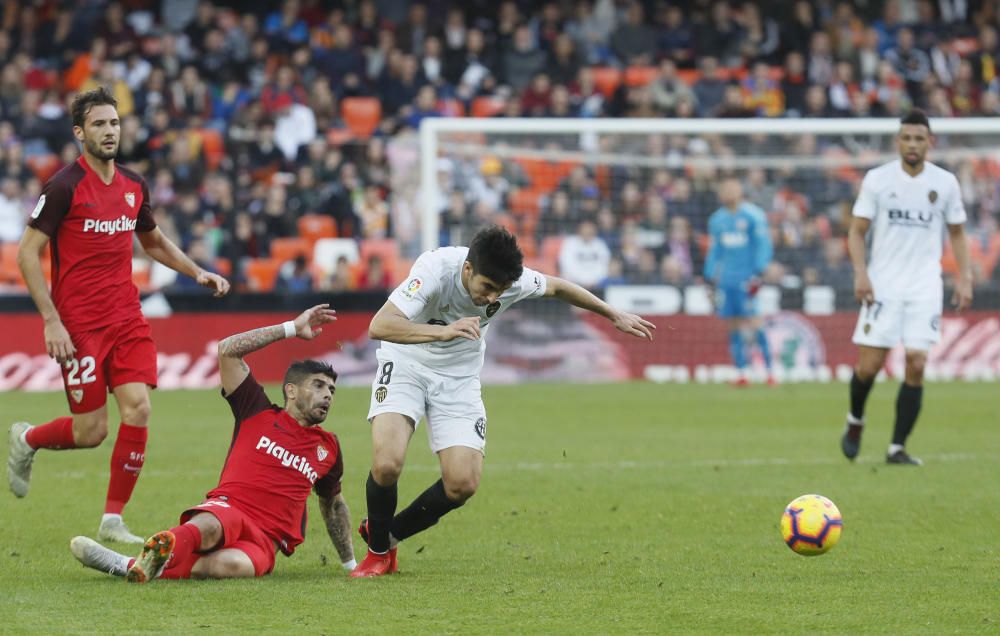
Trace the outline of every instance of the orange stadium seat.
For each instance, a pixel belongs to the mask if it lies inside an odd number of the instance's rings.
[[[247,264],[245,272],[250,291],[267,292],[273,289],[282,263],[274,259],[266,259],[259,258],[250,260]]]
[[[383,267],[386,271],[393,272],[397,262],[400,257],[400,250],[397,241],[393,239],[362,239],[359,248],[360,261],[366,265],[371,256],[376,256],[380,257],[383,263]]]
[[[557,260],[538,256],[534,257],[526,257],[523,264],[530,269],[549,275],[557,275]]]
[[[17,283],[21,278],[19,268],[17,264],[18,243],[14,242],[4,242],[0,248],[0,282],[7,283]]]
[[[512,214],[516,216],[528,215],[531,216],[537,216],[540,211],[540,201],[541,191],[534,189],[529,189],[521,188],[513,191],[509,196],[509,207]]]
[[[202,128],[197,132],[201,139],[202,147],[202,152],[205,159],[206,168],[211,171],[216,170],[225,154],[224,140],[221,132],[215,129],[207,128]]]
[[[302,255],[306,257],[307,261],[311,260],[312,247],[311,243],[308,239],[296,237],[290,238],[276,238],[271,241],[270,246],[270,254],[271,258],[282,263],[296,258],[297,256]]]
[[[26,159],[27,164],[35,176],[40,182],[44,183],[62,166],[58,156],[54,154],[46,154],[44,155],[37,155],[31,156]]]
[[[548,236],[543,239],[541,246],[540,258],[554,262],[558,262],[558,257],[562,246],[563,240],[563,236]]]
[[[593,67],[592,71],[594,83],[597,88],[605,97],[609,97],[614,93],[621,81],[621,71],[613,67]]]
[[[297,223],[298,232],[301,237],[313,243],[322,238],[336,238],[338,234],[334,219],[330,216],[314,214],[301,216]]]
[[[525,258],[534,258],[537,256],[538,244],[532,233],[525,232],[523,230],[517,234],[517,240],[518,244]]]
[[[357,137],[366,138],[370,137],[378,127],[381,119],[381,104],[377,98],[369,97],[347,97],[341,101],[341,116],[350,131]]]
[[[700,71],[693,69],[678,69],[677,74],[679,79],[689,86],[691,86],[700,79]]]
[[[630,66],[625,71],[625,82],[627,86],[631,87],[648,85],[656,79],[658,75],[658,69],[653,66]]]
[[[473,117],[486,118],[492,117],[502,112],[505,105],[503,100],[495,97],[485,96],[474,98],[471,108],[471,114]]]
[[[225,277],[231,277],[233,269],[231,259],[219,257],[214,260],[214,265],[217,273]]]

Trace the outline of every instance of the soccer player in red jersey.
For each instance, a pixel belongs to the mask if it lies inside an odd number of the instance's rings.
[[[133,560],[82,536],[71,540],[71,552],[85,565],[139,584],[157,578],[222,578],[264,576],[273,569],[278,548],[289,557],[303,540],[306,517],[306,502],[310,490],[316,491],[327,530],[346,570],[355,568],[349,511],[341,493],[343,462],[337,437],[321,428],[334,398],[336,373],[325,363],[310,360],[293,363],[286,371],[283,388],[285,408],[272,404],[242,357],[288,336],[311,340],[322,331],[322,325],[335,320],[335,313],[324,303],[304,312],[292,321],[231,336],[218,343],[219,363],[223,393],[235,417],[235,430],[218,486],[208,493],[204,502],[183,512],[178,526],[155,534],[147,540],[141,554]]]
[[[72,105],[73,133],[84,149],[80,159],[59,171],[46,183],[20,243],[18,262],[30,293],[44,321],[44,338],[48,354],[60,364],[71,415],[36,427],[20,421],[11,426],[7,475],[10,487],[18,498],[27,495],[34,455],[39,448],[56,450],[97,447],[107,437],[107,392],[114,393],[122,419],[111,458],[111,472],[103,517],[97,535],[102,540],[142,543],[143,539],[129,532],[121,517],[144,463],[150,405],[148,388],[157,386],[157,357],[149,326],[141,312],[138,291],[132,281],[133,234],[137,235],[146,252],[164,265],[192,277],[221,296],[230,290],[227,280],[198,266],[158,229],[151,214],[148,186],[140,175],[115,163],[121,129],[115,99],[107,89],[100,88],[77,95]],[[50,293],[42,268],[41,253],[49,244],[52,258],[52,288]]]

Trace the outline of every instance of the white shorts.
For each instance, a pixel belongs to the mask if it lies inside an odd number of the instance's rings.
[[[911,301],[895,300],[876,301],[862,306],[852,341],[859,345],[882,348],[891,348],[901,342],[906,349],[927,351],[940,340],[940,328],[942,303],[940,299],[922,300]]]
[[[369,422],[378,414],[395,413],[411,418],[416,426],[426,415],[429,446],[434,453],[450,447],[461,446],[472,448],[484,453],[487,420],[478,376],[464,377],[445,376],[426,366],[414,361],[378,350],[377,354],[378,366],[373,384],[368,418]]]

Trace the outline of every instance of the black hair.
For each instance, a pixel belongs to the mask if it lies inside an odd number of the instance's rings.
[[[290,383],[292,384],[299,385],[308,377],[315,374],[324,374],[336,383],[338,375],[329,364],[315,360],[297,360],[292,363],[286,371],[282,384],[284,396],[287,402],[287,394],[284,393],[284,386]]]
[[[519,279],[523,272],[523,254],[517,243],[516,238],[504,228],[495,225],[478,231],[470,245],[467,259],[472,267],[473,273],[485,276],[501,286],[505,286]]]
[[[109,89],[103,86],[99,86],[98,88],[77,94],[74,98],[71,106],[72,126],[83,128],[87,116],[93,107],[99,105],[109,105],[117,108],[117,101]]]
[[[922,109],[914,108],[907,113],[900,121],[900,125],[924,125],[930,132],[930,127],[929,120],[926,114]]]

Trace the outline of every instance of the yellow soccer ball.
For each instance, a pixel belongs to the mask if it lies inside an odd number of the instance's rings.
[[[783,539],[790,549],[803,556],[816,556],[826,553],[836,545],[840,538],[843,527],[842,517],[838,507],[830,500],[818,494],[806,494],[795,499],[787,505],[782,516],[780,526]]]

